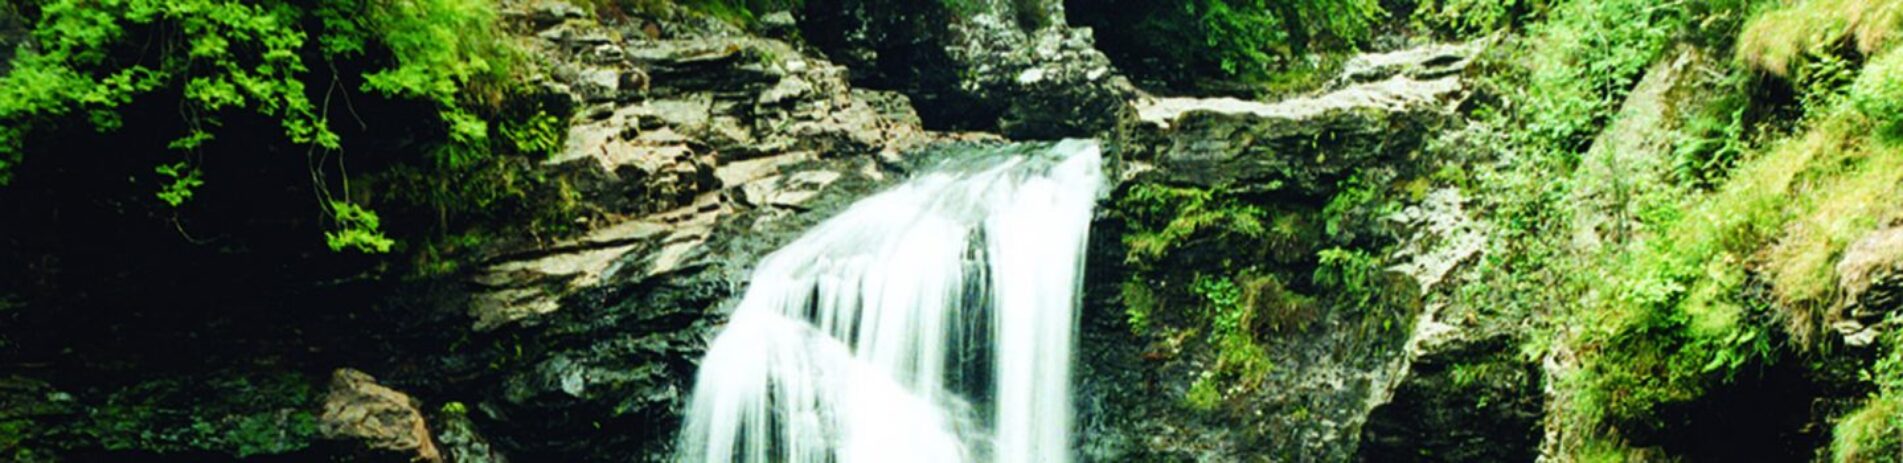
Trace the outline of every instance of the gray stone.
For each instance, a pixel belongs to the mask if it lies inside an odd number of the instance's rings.
[[[1137,102],[1136,115],[1120,126],[1115,139],[1125,152],[1128,174],[1161,176],[1166,182],[1208,186],[1227,185],[1248,190],[1288,189],[1310,194],[1326,194],[1352,168],[1401,156],[1417,147],[1430,124],[1453,117],[1458,103],[1465,97],[1464,86],[1457,76],[1423,81],[1397,74],[1387,80],[1358,84],[1324,94],[1272,102],[1245,101],[1232,98],[1146,98]]]
[[[1641,226],[1636,215],[1625,209],[1631,197],[1647,186],[1670,182],[1672,150],[1680,140],[1676,124],[1684,118],[1679,113],[1704,102],[1700,95],[1711,94],[1718,84],[1713,79],[1715,62],[1694,47],[1684,45],[1654,63],[1622,103],[1619,111],[1580,160],[1578,178],[1597,179],[1571,189],[1570,203],[1576,204],[1572,242],[1579,249],[1594,249],[1606,242],[1619,242],[1632,236]]]
[[[767,37],[784,40],[790,40],[798,36],[798,25],[793,13],[789,11],[777,11],[760,16],[758,20],[760,30]]]
[[[573,4],[557,0],[543,0],[540,5],[536,6],[530,16],[537,26],[544,28],[554,26],[571,19],[580,19],[586,16],[586,12]]]
[[[1332,88],[1340,88],[1359,83],[1369,83],[1401,76],[1416,80],[1432,80],[1461,74],[1479,50],[1489,44],[1485,42],[1432,44],[1382,53],[1369,53],[1354,56],[1344,63],[1340,76],[1333,81]]]

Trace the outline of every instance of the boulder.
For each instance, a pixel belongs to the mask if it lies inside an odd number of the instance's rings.
[[[1011,138],[1034,139],[1091,136],[1109,132],[1130,110],[1130,102],[1137,93],[1134,86],[1114,70],[1108,57],[1095,48],[1093,30],[1067,27],[1061,1],[1032,1],[987,0],[978,2],[980,12],[951,23],[954,41],[946,47],[950,57],[960,65],[961,87],[974,91],[981,100],[998,102],[1002,108],[997,124],[999,131]]]
[[[338,369],[333,374],[318,423],[320,431],[326,438],[348,442],[368,457],[393,461],[416,461],[440,463],[445,461],[434,443],[416,400],[403,393],[377,383],[374,377],[360,371],[349,369]]]
[[[1358,84],[1371,83],[1397,76],[1404,76],[1414,80],[1427,81],[1456,76],[1462,73],[1473,56],[1479,43],[1438,43],[1379,53],[1367,53],[1354,56],[1344,63],[1340,75],[1329,84],[1329,88],[1338,89]]]

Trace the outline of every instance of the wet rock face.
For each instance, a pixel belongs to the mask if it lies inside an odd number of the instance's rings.
[[[474,332],[430,367],[432,387],[467,403],[467,421],[490,436],[490,453],[521,461],[667,461],[699,358],[724,317],[724,307],[746,287],[748,272],[758,259],[857,198],[901,176],[911,151],[950,137],[925,131],[907,96],[851,87],[845,68],[783,40],[744,35],[727,24],[702,22],[672,10],[641,13],[610,24],[526,7],[513,13],[556,68],[544,85],[577,106],[565,148],[548,162],[550,168],[576,179],[577,200],[598,213],[580,236],[493,253],[463,280],[430,303],[467,316],[456,329]]]
[[[1537,454],[1543,401],[1538,367],[1520,355],[1512,327],[1475,313],[1488,309],[1464,306],[1454,294],[1458,285],[1446,283],[1484,250],[1490,230],[1474,219],[1458,189],[1448,188],[1429,192],[1419,204],[1411,205],[1388,218],[1408,232],[1394,253],[1393,269],[1418,284],[1424,303],[1407,334],[1398,358],[1388,366],[1364,408],[1353,460],[1373,462],[1396,461],[1531,461]]]
[[[510,456],[522,461],[663,461],[668,457],[698,360],[723,317],[723,307],[745,288],[748,269],[760,258],[850,202],[896,176],[883,173],[869,157],[759,166],[761,178],[707,195],[695,205],[609,227],[550,253],[502,261],[478,277],[533,293],[537,310],[516,310],[522,316],[494,324],[482,339],[492,346],[448,363],[481,378],[469,387],[485,391],[471,407],[471,416]],[[495,307],[509,307],[515,302],[497,302]],[[478,292],[478,300],[495,293]],[[595,263],[571,267],[575,261]],[[761,198],[743,203],[742,197]]]

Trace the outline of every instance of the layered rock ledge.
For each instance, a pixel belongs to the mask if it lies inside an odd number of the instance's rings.
[[[1223,98],[1141,97],[1135,104],[1135,116],[1120,124],[1114,136],[1124,153],[1126,177],[1142,175],[1169,183],[1265,190],[1292,188],[1308,193],[1327,192],[1349,169],[1405,154],[1416,147],[1431,125],[1451,118],[1468,93],[1460,75],[1479,46],[1438,46],[1360,57],[1348,63],[1345,75],[1323,93],[1268,102]]]

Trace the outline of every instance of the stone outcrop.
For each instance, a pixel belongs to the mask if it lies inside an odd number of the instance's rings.
[[[1629,238],[1639,226],[1633,213],[1623,210],[1629,198],[1645,186],[1670,182],[1673,149],[1680,141],[1677,124],[1687,118],[1679,113],[1695,108],[1718,89],[1716,63],[1694,46],[1683,45],[1652,65],[1626,98],[1610,124],[1600,132],[1580,161],[1581,178],[1608,179],[1604,182],[1583,182],[1573,193],[1572,203],[1578,204],[1572,241],[1580,249],[1594,249],[1606,242],[1617,242]]]
[[[491,447],[518,461],[665,461],[705,343],[724,318],[723,309],[745,286],[747,273],[756,260],[859,197],[898,177],[933,143],[984,138],[927,132],[905,94],[853,88],[844,68],[786,40],[744,34],[725,23],[700,21],[666,6],[603,23],[539,1],[510,13],[555,64],[544,86],[576,106],[565,148],[546,163],[574,180],[579,202],[594,211],[583,233],[564,239],[496,251],[435,303],[462,314],[476,336],[432,368],[441,376],[459,378],[455,391],[477,391],[467,398],[467,423],[489,433]]]
[[[1145,97],[1136,102],[1136,116],[1121,123],[1114,137],[1125,152],[1125,176],[1155,176],[1157,181],[1206,186],[1224,185],[1253,190],[1290,189],[1310,194],[1325,193],[1352,168],[1395,159],[1416,148],[1431,125],[1451,118],[1466,94],[1460,74],[1476,50],[1475,46],[1436,46],[1423,51],[1408,51],[1358,58],[1346,66],[1352,72],[1338,81],[1335,87],[1320,94],[1271,102],[1218,98]]]
[[[1425,301],[1404,341],[1401,354],[1379,376],[1383,381],[1368,400],[1355,458],[1360,461],[1393,461],[1423,459],[1434,461],[1528,461],[1537,454],[1542,401],[1538,368],[1520,356],[1512,327],[1478,312],[1484,309],[1459,305],[1450,279],[1483,251],[1490,235],[1465,207],[1465,200],[1455,188],[1430,191],[1424,200],[1390,217],[1408,233],[1397,252],[1393,269],[1417,283]]]
[[[1453,275],[1481,251],[1487,236],[1455,188],[1426,189],[1399,200],[1399,211],[1338,211],[1328,220],[1341,220],[1325,238],[1319,218],[1341,179],[1359,171],[1371,186],[1422,176],[1442,161],[1422,152],[1422,142],[1442,123],[1455,123],[1467,92],[1463,73],[1483,44],[1433,46],[1357,57],[1344,66],[1347,72],[1316,94],[1267,103],[1226,98],[1142,98],[1115,134],[1124,185],[1157,184],[1211,188],[1269,210],[1278,226],[1277,245],[1293,249],[1258,256],[1235,246],[1265,246],[1261,240],[1234,242],[1222,237],[1191,238],[1152,266],[1167,268],[1146,274],[1143,283],[1155,286],[1191,285],[1195,274],[1235,275],[1235,268],[1250,268],[1257,276],[1233,279],[1258,322],[1255,338],[1270,366],[1262,377],[1225,382],[1217,403],[1199,410],[1183,401],[1218,362],[1215,347],[1191,331],[1131,335],[1118,285],[1131,275],[1116,239],[1122,224],[1110,219],[1093,227],[1093,236],[1110,235],[1094,244],[1080,352],[1079,422],[1093,439],[1082,450],[1091,461],[1345,461],[1388,453],[1363,453],[1363,438],[1390,441],[1399,433],[1436,433],[1445,429],[1393,423],[1393,412],[1420,405],[1422,377],[1442,378],[1460,356],[1493,359],[1492,347],[1506,343],[1496,332],[1472,329],[1446,310]],[[1379,275],[1364,284],[1379,286],[1380,301],[1356,303],[1309,287],[1317,250],[1331,246],[1384,248]],[[1537,403],[1537,395],[1513,388],[1502,408]],[[1521,420],[1502,423],[1531,435],[1535,422]],[[1528,444],[1503,446],[1502,454],[1527,453]],[[1363,436],[1369,420],[1378,420],[1378,432]],[[1520,362],[1519,380],[1537,379]],[[1196,298],[1155,304],[1204,304]],[[1536,383],[1502,381],[1510,387]],[[1499,443],[1480,440],[1481,448]]]
[[[446,461],[433,441],[417,401],[408,395],[377,383],[375,378],[357,370],[339,369],[334,372],[318,423],[320,431],[326,438],[350,442],[360,451],[377,460],[440,463]]]
[[[557,310],[559,300],[579,289],[602,285],[606,274],[627,270],[649,277],[676,271],[689,250],[704,242],[719,219],[740,209],[763,206],[796,210],[843,174],[826,170],[782,175],[781,168],[836,158],[863,157],[887,162],[934,139],[920,128],[918,119],[904,95],[851,88],[844,68],[805,54],[788,42],[745,35],[721,23],[673,24],[654,36],[640,30],[621,30],[573,15],[564,3],[546,3],[515,14],[541,30],[535,33],[547,55],[560,58],[547,85],[583,108],[574,116],[564,149],[547,163],[577,179],[581,195],[605,222],[586,235],[533,250],[501,255],[474,280],[484,291],[469,308],[479,330]],[[630,254],[647,256],[633,263],[622,259]],[[636,88],[608,84],[638,80]]]
[[[1843,337],[1845,343],[1852,346],[1869,346],[1882,331],[1895,328],[1884,322],[1903,301],[1903,227],[1888,227],[1871,233],[1849,246],[1836,266],[1842,302],[1827,315],[1826,322]]]

